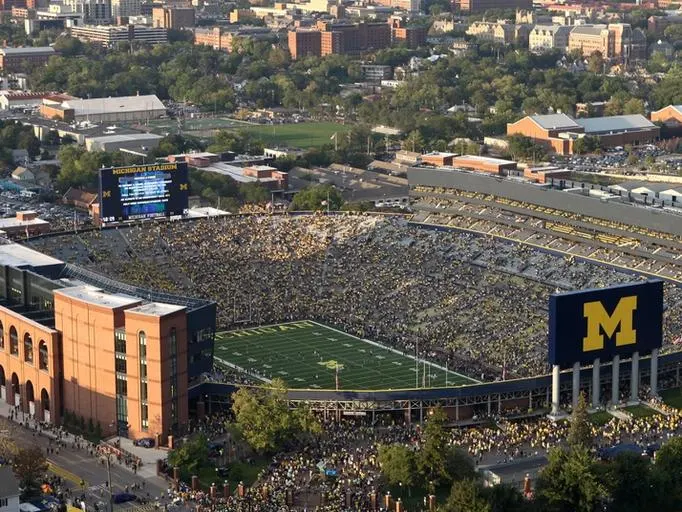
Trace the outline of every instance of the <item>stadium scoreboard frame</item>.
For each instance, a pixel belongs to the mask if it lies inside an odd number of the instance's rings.
[[[643,283],[620,285],[599,289],[583,290],[551,295],[549,301],[549,364],[566,368],[576,363],[590,364],[597,359],[604,361],[618,357],[628,357],[636,353],[643,355],[662,346],[663,280],[650,280]]]
[[[188,211],[189,195],[188,166],[186,162],[175,162],[100,169],[99,177],[100,219],[103,224],[160,217],[172,217],[186,215]]]

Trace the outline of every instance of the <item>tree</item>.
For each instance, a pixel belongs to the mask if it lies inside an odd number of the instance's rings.
[[[13,471],[22,489],[22,497],[25,498],[39,494],[42,481],[48,469],[47,461],[41,449],[36,446],[25,449],[20,449],[16,454],[13,460]]]
[[[452,479],[448,472],[447,463],[448,442],[447,435],[444,427],[446,419],[446,416],[442,408],[438,407],[431,411],[424,429],[422,448],[417,459],[417,467],[420,473],[426,481],[432,481],[436,483],[450,482]]]
[[[420,132],[416,130],[410,132],[406,138],[402,141],[401,145],[403,149],[414,152],[421,152],[424,147],[424,140]]]
[[[0,437],[0,459],[3,459],[5,462],[13,460],[13,459],[19,451],[19,449],[15,442],[9,437],[4,437]]]
[[[643,510],[660,510],[656,505],[662,489],[655,487],[651,476],[652,472],[650,460],[636,453],[621,453],[606,467],[604,483],[608,489],[610,497],[609,510],[615,512],[637,512]]]
[[[170,466],[176,466],[185,470],[191,474],[195,473],[202,467],[208,464],[208,446],[206,437],[201,433],[183,444],[178,448],[172,450],[168,456],[168,461]]]
[[[579,446],[570,450],[555,449],[550,452],[548,465],[540,473],[536,488],[536,500],[541,510],[548,512],[594,512],[603,501],[606,496],[606,490],[602,483],[598,480],[595,469],[595,463],[586,450]]]
[[[592,431],[589,419],[585,395],[581,392],[578,398],[577,406],[573,411],[571,416],[569,433],[568,434],[568,443],[571,448],[577,448],[590,449],[592,445]]]
[[[402,484],[411,488],[415,483],[416,463],[414,451],[403,445],[394,444],[392,445],[380,445],[378,451],[378,461],[383,476],[390,485],[397,485]]]
[[[270,200],[270,195],[265,187],[259,183],[244,183],[239,186],[240,193],[245,203],[258,204],[263,204]]]
[[[682,509],[682,437],[674,437],[664,444],[656,454],[653,476],[655,484],[655,488],[662,498],[665,505],[659,510],[678,510]]]
[[[343,203],[343,199],[339,191],[331,185],[313,185],[305,188],[297,193],[294,197],[290,206],[290,210],[305,210],[322,211],[328,208],[331,210],[339,210]]]
[[[524,498],[517,488],[510,484],[499,484],[483,490],[483,494],[490,506],[490,512],[522,512],[530,508],[529,502]]]
[[[602,55],[600,51],[595,51],[589,56],[588,60],[587,69],[592,73],[599,74],[603,73],[604,67],[604,60]]]
[[[626,102],[623,107],[623,113],[627,115],[635,114],[639,114],[644,115],[645,113],[645,105],[643,100],[638,98],[632,98]]]
[[[286,443],[310,435],[318,434],[321,430],[319,423],[309,410],[305,408],[299,408],[294,411],[290,410],[286,398],[286,390],[285,383],[280,379],[273,379],[271,387],[266,389],[242,387],[232,395],[233,403],[232,409],[235,416],[235,426],[243,437],[256,452],[263,453],[273,453],[283,448]]]
[[[444,508],[444,512],[491,512],[491,507],[483,495],[483,490],[479,483],[472,479],[466,479],[453,483],[450,494]]]

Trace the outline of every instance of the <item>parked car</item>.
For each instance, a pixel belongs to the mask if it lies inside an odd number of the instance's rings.
[[[148,448],[152,448],[155,446],[155,442],[153,438],[140,438],[142,439],[135,440],[134,443],[135,446],[143,447]]]

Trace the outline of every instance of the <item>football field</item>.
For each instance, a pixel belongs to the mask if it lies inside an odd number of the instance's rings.
[[[312,389],[335,389],[338,368],[339,389],[352,390],[379,390],[455,386],[479,382],[433,363],[423,361],[371,341],[361,339],[312,321],[301,321],[283,324],[217,333],[214,359],[217,366],[236,368],[266,382],[278,377],[284,380],[289,388]]]

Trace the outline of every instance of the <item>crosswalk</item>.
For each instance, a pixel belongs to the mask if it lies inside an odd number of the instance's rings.
[[[48,470],[56,475],[77,485],[81,486],[82,479],[73,473],[59,466],[49,459],[48,460]]]

